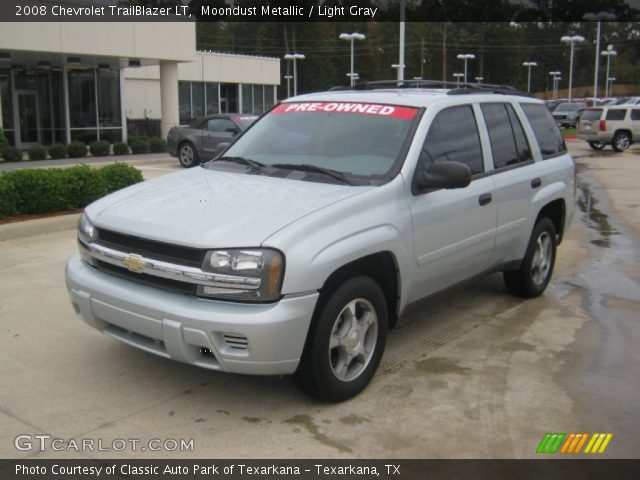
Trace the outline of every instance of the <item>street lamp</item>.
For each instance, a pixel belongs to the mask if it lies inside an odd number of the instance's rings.
[[[559,87],[559,83],[562,78],[563,77],[558,76],[556,77],[554,77],[555,94],[555,99],[557,99],[557,95]]]
[[[341,33],[338,39],[350,42],[351,50],[351,63],[350,74],[349,76],[351,80],[350,86],[352,87],[355,85],[354,70],[354,40],[358,40],[360,41],[365,39],[366,37],[365,35],[360,33],[355,32],[353,33]]]
[[[402,84],[404,80],[404,69],[406,65],[402,64],[403,65],[397,64],[392,64],[390,68],[397,69],[398,73],[398,85]],[[402,78],[400,78],[400,77],[402,73]]]
[[[479,85],[484,79],[484,78],[480,76],[481,77],[475,77],[475,79]]]
[[[583,19],[587,21],[593,21],[597,22],[597,31],[595,55],[594,82],[594,95],[593,100],[595,105],[597,99],[598,85],[599,59],[598,53],[600,49],[600,44],[601,22],[604,21],[611,21],[615,20],[616,16],[610,13],[602,11],[596,14],[592,13],[587,13],[583,15]]]
[[[474,54],[458,54],[457,57],[459,59],[464,60],[464,82],[467,83],[467,60],[471,60],[476,58]]]
[[[284,78],[286,79],[287,89],[287,98],[291,97],[290,96],[290,80],[294,77],[290,75],[285,75]]]
[[[522,63],[523,66],[528,67],[528,77],[527,88],[527,92],[530,92],[531,82],[531,67],[533,67],[537,66],[537,62],[533,61],[527,61]]]
[[[460,78],[465,76],[464,75],[463,73],[453,73],[453,75],[456,79],[456,86],[459,87],[460,83]]]
[[[296,60],[305,60],[305,54],[296,53],[292,54],[286,54],[284,57],[285,60],[293,60],[293,74],[294,96],[298,95],[297,94],[297,67]]]
[[[569,75],[568,98],[568,103],[571,103],[572,93],[572,77],[573,69],[574,47],[575,43],[581,43],[585,41],[584,37],[578,35],[570,36],[565,36],[561,37],[561,41],[570,45],[570,64]]]
[[[607,58],[607,65],[606,74],[607,82],[605,86],[605,97],[607,97],[608,98],[610,94],[608,86],[608,81],[610,73],[610,62],[611,56],[616,56],[618,51],[614,50],[614,49],[613,45],[608,45],[607,50],[602,51],[600,55],[608,57]]]
[[[549,73],[553,78],[552,96],[553,100],[557,100],[556,80],[560,78],[561,72],[557,71],[550,71]]]
[[[607,77],[607,78],[609,85],[609,94],[612,94],[613,87],[613,83],[616,79],[616,77]]]

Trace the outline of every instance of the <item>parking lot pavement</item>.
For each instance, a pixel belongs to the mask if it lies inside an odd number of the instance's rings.
[[[640,195],[635,184],[640,176],[640,156],[636,150],[621,154],[591,151],[580,143],[568,142],[579,163],[579,208],[572,226],[560,248],[555,274],[546,294],[537,299],[525,301],[508,296],[497,274],[412,307],[392,333],[379,371],[366,392],[342,405],[323,405],[301,394],[287,377],[254,377],[216,373],[151,356],[98,333],[77,319],[68,301],[63,272],[66,259],[76,250],[74,230],[69,230],[0,242],[0,457],[86,457],[331,458],[467,458],[471,457],[532,458],[545,432],[613,432],[613,438],[602,458],[634,458],[640,450],[640,426],[637,420],[640,326],[637,313],[640,306],[640,267],[638,258]],[[151,438],[194,440],[194,452],[149,451],[23,452],[13,448],[16,435],[41,433],[73,440],[93,439],[111,447],[113,439],[140,439],[140,448]]]

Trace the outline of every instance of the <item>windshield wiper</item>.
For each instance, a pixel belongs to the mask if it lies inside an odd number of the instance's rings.
[[[255,160],[249,159],[244,157],[234,156],[221,156],[214,159],[207,163],[209,164],[220,161],[225,161],[245,165],[250,167],[254,170],[259,171],[264,169],[265,165],[262,163]]]
[[[319,173],[332,178],[341,182],[348,185],[354,185],[354,183],[347,179],[343,173],[339,171],[313,165],[307,164],[272,164],[271,167],[278,169],[284,169],[295,170],[313,173]]]

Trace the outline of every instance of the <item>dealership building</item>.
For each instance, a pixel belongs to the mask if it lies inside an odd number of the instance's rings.
[[[32,22],[0,22],[0,125],[12,145],[25,149],[38,144],[67,143],[77,139],[88,143],[99,138],[113,143],[127,140],[127,119],[157,118],[161,120],[161,131],[164,137],[170,128],[204,115],[219,113],[261,113],[277,102],[277,87],[280,82],[280,59],[196,51],[194,22]]]

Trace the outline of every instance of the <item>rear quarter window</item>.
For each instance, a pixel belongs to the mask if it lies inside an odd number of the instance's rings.
[[[609,109],[606,115],[606,120],[619,120],[617,121],[624,120],[627,110],[625,109]]]
[[[523,103],[521,106],[533,130],[537,142],[540,148],[541,154],[543,159],[551,158],[567,152],[564,140],[556,123],[548,109],[542,104],[531,104]]]
[[[588,109],[582,114],[581,119],[582,120],[587,120],[592,121],[601,119],[600,118],[602,113],[602,109]]]
[[[637,121],[640,120],[640,109],[633,109],[631,113],[631,120]]]

